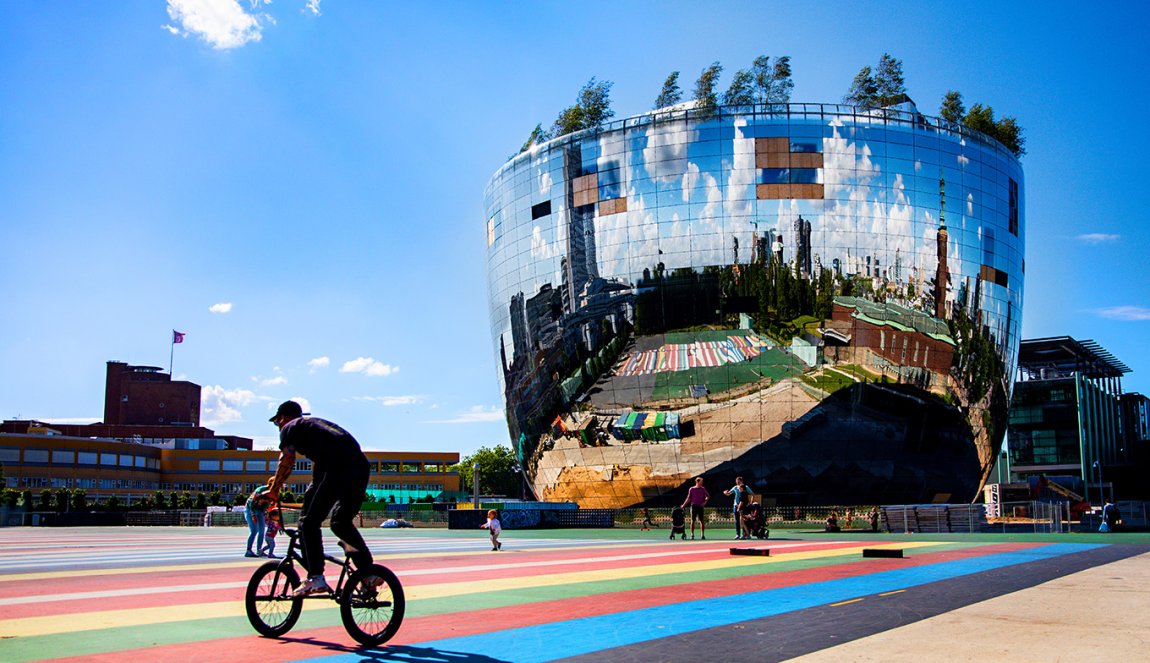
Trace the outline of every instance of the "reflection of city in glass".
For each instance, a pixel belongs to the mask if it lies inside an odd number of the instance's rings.
[[[703,475],[714,493],[742,474],[759,494],[780,504],[912,503],[938,500],[970,501],[977,495],[1000,448],[1017,349],[1022,299],[1024,214],[1022,170],[1015,155],[982,134],[916,113],[912,105],[869,111],[847,107],[794,104],[769,108],[667,109],[551,140],[511,159],[491,178],[485,197],[491,318],[511,436],[531,490],[540,499],[577,501],[586,508],[679,503],[693,477]]]

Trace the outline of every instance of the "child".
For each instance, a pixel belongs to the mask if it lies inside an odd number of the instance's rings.
[[[261,549],[260,554],[268,558],[279,558],[274,554],[275,544],[275,537],[283,528],[283,524],[280,510],[277,503],[272,505],[268,510],[267,515],[267,528],[265,536],[265,546]]]
[[[653,522],[651,516],[649,512],[649,508],[645,507],[643,511],[644,518],[641,524],[640,530],[649,530],[653,527],[658,527],[658,525]]]
[[[501,549],[501,544],[498,539],[501,532],[501,526],[496,510],[489,510],[487,516],[487,522],[480,526],[489,530],[492,543],[492,551],[497,551]]]

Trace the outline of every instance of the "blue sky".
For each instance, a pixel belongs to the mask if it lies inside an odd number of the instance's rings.
[[[106,361],[168,367],[172,329],[188,334],[174,355],[174,375],[204,386],[203,423],[220,433],[254,437],[258,448],[272,444],[275,430],[266,420],[279,401],[299,397],[314,414],[338,421],[370,449],[470,451],[506,441],[485,293],[483,191],[488,179],[541,121],[546,128],[592,76],[614,82],[611,95],[618,118],[649,110],[667,73],[678,69],[688,96],[701,70],[715,60],[725,66],[720,88],[758,55],[791,55],[797,102],[839,102],[856,72],[886,51],[903,61],[908,92],[929,115],[949,88],[1017,119],[1025,130],[1026,275],[1023,338],[1063,335],[1095,340],[1134,370],[1123,381],[1125,390],[1150,393],[1150,281],[1146,269],[1150,238],[1142,197],[1150,135],[1137,120],[1148,104],[1146,8],[1132,2],[1084,12],[1081,3],[696,3],[692,2],[454,3],[186,0],[83,3],[49,1],[7,4],[0,26],[0,358],[0,417],[95,423],[101,418]]]

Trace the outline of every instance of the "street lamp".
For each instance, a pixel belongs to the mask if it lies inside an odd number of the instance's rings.
[[[473,491],[474,509],[480,509],[479,494],[480,496],[479,489],[480,467],[478,463],[473,463]]]
[[[1105,491],[1103,487],[1103,478],[1102,467],[1099,460],[1095,460],[1093,463],[1093,468],[1097,471],[1099,487],[1100,499],[1105,503]]]

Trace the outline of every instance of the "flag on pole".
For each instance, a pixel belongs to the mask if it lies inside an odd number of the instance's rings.
[[[185,334],[184,333],[173,330],[173,337],[172,344],[181,343],[184,341]]]

